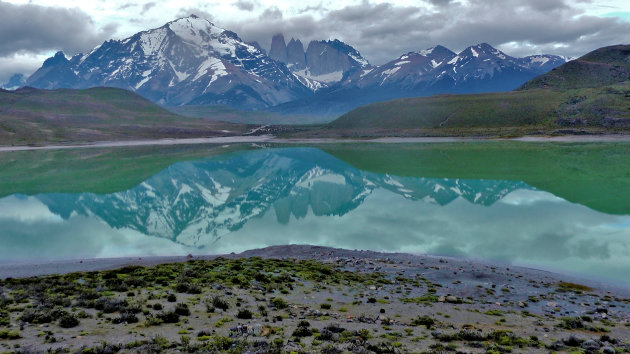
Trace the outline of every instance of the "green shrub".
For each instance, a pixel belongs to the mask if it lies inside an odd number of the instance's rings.
[[[177,315],[184,316],[188,316],[190,315],[190,311],[188,305],[184,303],[177,303],[175,307],[174,311]]]
[[[420,316],[413,320],[411,323],[412,326],[424,326],[428,329],[435,325],[436,321],[430,317],[426,315],[422,316]]]
[[[72,315],[68,314],[63,316],[59,319],[59,323],[60,327],[65,328],[71,328],[75,327],[79,325],[79,320],[75,317]]]
[[[132,323],[136,323],[139,321],[135,314],[131,313],[124,313],[119,316],[119,317],[112,320],[112,323],[117,324],[123,323],[127,323],[131,324]]]
[[[222,310],[225,311],[229,309],[229,305],[227,301],[223,300],[221,297],[217,296],[216,296],[212,298],[212,306],[213,306]]]
[[[288,305],[286,301],[282,298],[278,297],[276,297],[271,300],[271,303],[275,308],[280,309],[284,309],[288,307]]]
[[[237,318],[242,319],[252,319],[253,317],[253,313],[250,311],[246,309],[243,309],[239,310],[236,316]]]
[[[163,312],[159,313],[156,317],[163,321],[163,323],[175,323],[179,322],[179,314],[173,311],[168,311],[170,312]]]
[[[0,339],[10,339],[10,340],[22,338],[19,332],[17,331],[13,331],[4,329],[0,329]]]

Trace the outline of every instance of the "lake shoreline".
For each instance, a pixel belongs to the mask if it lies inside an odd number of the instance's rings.
[[[409,253],[361,250],[353,250],[303,244],[290,244],[249,250],[239,253],[178,256],[158,256],[107,258],[85,258],[39,261],[25,261],[0,263],[0,279],[37,277],[51,275],[62,275],[71,273],[113,270],[129,266],[139,266],[150,267],[163,264],[186,262],[190,260],[212,260],[218,258],[237,259],[255,257],[284,259],[289,258],[326,260],[326,254],[331,256],[363,259],[378,258],[387,258],[406,261],[433,262],[446,259],[454,264],[467,266],[473,269],[485,267],[504,268],[515,277],[526,275],[541,278],[547,277],[557,282],[562,281],[578,282],[596,288],[617,293],[624,296],[630,297],[630,284],[623,284],[611,285],[612,280],[602,281],[593,279],[586,276],[574,275],[531,267],[515,266],[509,264],[480,259],[455,257],[427,254],[417,254]]]
[[[342,138],[280,138],[270,135],[251,135],[222,137],[200,138],[165,139],[129,140],[58,144],[28,145],[0,145],[0,152],[71,149],[92,148],[158,146],[185,145],[220,144],[268,143],[281,144],[325,144],[348,143],[381,143],[386,144],[409,143],[441,143],[464,142],[505,141],[536,142],[578,143],[597,142],[630,142],[630,134],[608,134],[604,135],[573,135],[551,136],[528,136],[508,138],[500,137],[387,137],[358,139],[350,138],[346,139]]]

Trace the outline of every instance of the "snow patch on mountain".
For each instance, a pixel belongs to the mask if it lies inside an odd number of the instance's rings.
[[[341,80],[343,76],[343,71],[337,71],[325,74],[319,75],[312,75],[308,69],[297,71],[293,73],[296,75],[305,78],[323,83],[330,83],[337,82]]]
[[[432,47],[427,49],[419,51],[418,53],[426,57],[430,55],[435,51],[436,47]]]

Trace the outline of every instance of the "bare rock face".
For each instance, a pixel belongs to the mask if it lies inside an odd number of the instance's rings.
[[[292,38],[286,46],[283,35],[279,34],[273,37],[270,53],[270,58],[285,63],[287,67],[300,82],[313,91],[319,90],[341,82],[343,78],[355,73],[360,75],[361,69],[371,67],[367,60],[363,58],[359,52],[352,47],[336,39],[331,41],[311,41],[306,51],[302,42],[298,39]]]
[[[346,44],[336,39],[332,41],[311,41],[306,52],[306,62],[309,70],[312,75],[323,75],[338,72],[345,72],[357,67],[363,67],[369,65],[366,60],[361,57],[358,51]]]
[[[302,70],[306,68],[306,60],[304,48],[302,42],[298,39],[296,40],[292,38],[289,42],[287,46],[287,60],[286,65],[292,70]]]
[[[271,50],[270,48],[269,56],[273,59],[279,61],[283,63],[287,63],[287,48],[283,34],[275,34],[272,39]]]

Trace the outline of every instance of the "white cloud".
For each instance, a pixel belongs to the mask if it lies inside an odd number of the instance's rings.
[[[31,224],[36,222],[45,223],[59,223],[63,221],[61,217],[51,212],[46,205],[36,198],[29,196],[20,197],[16,196],[10,196],[5,198],[0,199],[0,219],[10,220],[28,224]]]
[[[3,57],[0,57],[0,83],[5,83],[14,73],[20,73],[27,76],[29,75],[42,65],[43,61],[55,53],[53,52],[47,52],[42,54],[35,54],[17,53]]]

